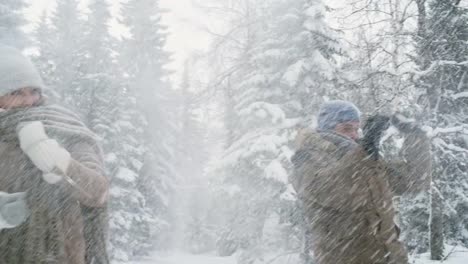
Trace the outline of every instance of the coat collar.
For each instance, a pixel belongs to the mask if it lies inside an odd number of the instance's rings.
[[[318,151],[322,151],[330,153],[336,153],[342,156],[347,152],[360,146],[356,142],[352,140],[332,132],[326,131],[320,131],[309,129],[304,129],[299,131],[296,137],[295,143],[297,149],[313,149]]]

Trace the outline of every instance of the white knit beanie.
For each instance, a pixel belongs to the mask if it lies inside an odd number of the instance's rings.
[[[0,45],[0,96],[21,88],[30,87],[40,88],[43,89],[44,87],[43,81],[39,73],[28,57],[24,56],[18,49],[8,46]]]

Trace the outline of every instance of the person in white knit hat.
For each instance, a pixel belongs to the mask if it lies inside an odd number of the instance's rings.
[[[42,90],[45,86],[40,75],[29,59],[22,55],[20,51],[8,46],[0,46],[1,57],[0,64],[0,108],[4,110],[16,107],[31,106],[39,103],[42,97],[41,94]]]
[[[108,178],[104,174],[103,162],[101,150],[97,142],[97,136],[87,128],[76,114],[60,106],[47,103],[42,94],[45,88],[39,73],[30,60],[19,51],[10,47],[0,45],[0,230],[0,263],[58,263],[77,264],[94,263],[105,264],[109,263],[105,248],[106,234],[106,220],[105,216],[109,184]]]

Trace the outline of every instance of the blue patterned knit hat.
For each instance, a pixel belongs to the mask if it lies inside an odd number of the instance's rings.
[[[360,122],[360,112],[358,108],[352,103],[347,101],[338,100],[335,100],[324,103],[320,108],[317,122],[318,124],[318,130],[325,131],[330,130],[334,130],[337,124],[354,121]]]

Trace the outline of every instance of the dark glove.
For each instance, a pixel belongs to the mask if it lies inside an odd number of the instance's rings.
[[[368,118],[366,123],[363,128],[363,132],[364,136],[360,141],[360,143],[371,157],[375,160],[378,160],[379,155],[380,141],[384,132],[389,128],[390,124],[390,119],[388,116],[380,115],[375,115]]]
[[[396,114],[392,116],[391,120],[391,124],[396,127],[399,131],[406,134],[419,133],[424,133],[424,132],[419,125],[415,122],[411,120],[408,120],[407,118],[400,114]]]

